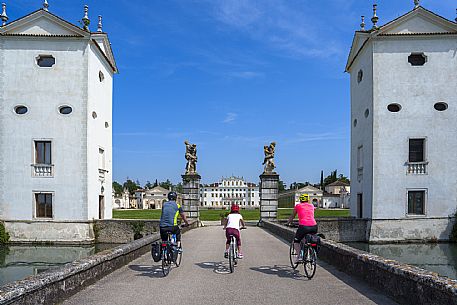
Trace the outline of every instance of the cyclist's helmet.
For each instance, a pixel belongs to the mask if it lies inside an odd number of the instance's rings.
[[[309,202],[309,195],[307,194],[301,194],[299,198],[300,202]]]
[[[232,205],[231,206],[231,212],[239,212],[240,209],[239,205],[235,204],[234,204]]]
[[[171,192],[169,192],[167,198],[168,196],[168,200],[172,201],[176,201],[177,199],[177,193],[173,191]]]

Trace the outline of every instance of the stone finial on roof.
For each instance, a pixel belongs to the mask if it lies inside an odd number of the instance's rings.
[[[44,0],[43,4],[43,8],[45,11],[49,11],[48,10],[49,5],[47,0]]]
[[[98,17],[98,25],[97,32],[103,32],[102,25],[102,17],[100,14]]]
[[[2,25],[4,26],[8,20],[9,18],[6,13],[6,4],[4,3],[2,3],[2,12],[0,16],[0,18],[2,21]]]
[[[82,18],[83,28],[85,31],[89,31],[90,20],[88,16],[88,5],[85,5],[84,8],[84,17]]]
[[[379,19],[379,17],[377,15],[377,4],[373,4],[373,18],[372,16],[371,20],[373,24],[373,30],[379,29],[378,28],[377,23]]]
[[[415,8],[418,8],[420,5],[420,0],[414,0]]]
[[[365,16],[361,16],[361,19],[362,21],[360,25],[361,29],[361,31],[365,31],[365,24],[366,26],[365,21]]]

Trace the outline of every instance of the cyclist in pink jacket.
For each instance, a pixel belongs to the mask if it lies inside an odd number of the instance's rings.
[[[317,223],[314,217],[314,212],[315,208],[313,204],[309,203],[309,194],[303,194],[299,196],[300,203],[296,205],[293,212],[288,221],[288,225],[290,225],[294,219],[297,214],[299,221],[299,226],[295,235],[294,240],[294,246],[296,253],[300,253],[300,243],[303,238],[308,234],[315,234],[318,232],[318,228]]]

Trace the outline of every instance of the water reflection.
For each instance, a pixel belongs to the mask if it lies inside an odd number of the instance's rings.
[[[87,257],[101,251],[115,247],[117,245],[105,244],[98,244],[100,245],[80,246],[0,246],[0,286],[10,282],[26,278],[31,275],[35,275],[48,269],[60,266],[73,261]]]
[[[441,275],[449,277],[453,279],[457,279],[457,244],[439,243],[441,244],[387,244],[377,245],[355,242],[357,243],[347,243],[349,246],[381,256],[385,258],[397,260],[397,261],[408,264],[417,266],[437,273]]]

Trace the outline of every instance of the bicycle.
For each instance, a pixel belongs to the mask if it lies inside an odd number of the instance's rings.
[[[228,257],[229,263],[229,267],[230,273],[233,273],[234,271],[234,267],[237,265],[238,261],[238,248],[235,236],[234,235],[230,235],[230,241]],[[239,229],[242,230],[247,228],[243,227]]]
[[[168,275],[170,271],[173,262],[178,268],[181,264],[182,258],[182,254],[183,250],[181,241],[177,242],[176,239],[176,234],[170,233],[172,232],[167,232],[168,236],[166,241],[162,242],[161,246],[162,248],[162,270],[164,277]],[[180,228],[187,227],[183,225]]]
[[[290,253],[290,262],[291,266],[295,271],[299,264],[303,264],[304,271],[307,278],[310,279],[315,275],[316,269],[317,258],[316,249],[318,245],[311,242],[311,235],[318,235],[316,234],[307,234],[300,242],[300,253],[296,253],[294,245],[294,240],[291,241],[289,255]]]

